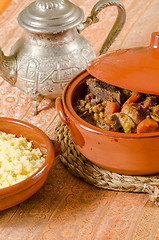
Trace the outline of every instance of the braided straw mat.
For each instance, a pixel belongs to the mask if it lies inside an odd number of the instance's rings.
[[[71,139],[70,132],[68,128],[64,123],[60,122],[57,126],[55,130],[55,136],[56,140],[60,142],[61,146],[61,154],[59,155],[60,159],[64,165],[66,165],[68,169],[75,175],[82,178],[87,182],[100,188],[111,190],[119,191],[132,192],[139,192],[148,193],[151,201],[153,201],[159,207],[159,175],[147,176],[131,176],[118,174],[108,171],[97,166],[91,162],[78,151],[75,147]]]

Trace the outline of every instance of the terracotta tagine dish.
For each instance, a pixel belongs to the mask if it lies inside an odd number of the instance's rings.
[[[152,33],[151,42],[148,47],[140,47],[132,49],[119,50],[115,52],[103,55],[91,61],[86,70],[80,73],[69,82],[64,91],[62,98],[56,98],[56,106],[58,113],[62,120],[70,129],[72,139],[77,149],[86,157],[95,164],[107,170],[122,174],[133,175],[144,175],[155,174],[159,172],[159,153],[158,149],[159,141],[159,64],[159,33]]]
[[[36,127],[31,124],[18,120],[9,118],[5,118],[1,117],[0,120],[0,131],[7,134],[15,134],[16,138],[23,137],[32,142],[34,149],[39,148],[44,157],[44,162],[40,168],[33,174],[25,179],[15,184],[11,185],[7,187],[1,187],[1,181],[0,184],[0,210],[6,209],[16,205],[20,203],[28,198],[38,191],[39,189],[44,183],[48,175],[50,169],[54,160],[55,154],[58,154],[60,150],[58,143],[55,142],[53,147],[53,144],[43,131]],[[9,172],[8,170],[5,171],[5,175],[7,171],[9,176],[8,175],[9,181],[12,172],[12,168]],[[4,169],[9,166],[1,166],[0,170]],[[4,149],[2,149],[1,154],[3,154]],[[4,179],[4,174],[3,176]]]

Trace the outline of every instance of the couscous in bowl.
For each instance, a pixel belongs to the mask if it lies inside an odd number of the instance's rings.
[[[7,187],[0,188],[0,210],[3,210],[18,204],[19,203],[25,200],[34,194],[44,183],[47,177],[55,156],[55,150],[52,142],[51,141],[43,131],[31,124],[19,120],[8,118],[0,118],[0,131],[1,131],[7,134],[13,134],[18,138],[22,136],[22,137],[27,139],[27,141],[32,142],[34,150],[35,149],[40,149],[40,151],[45,159],[45,160],[41,167],[34,173],[30,176],[23,180],[17,183]]]

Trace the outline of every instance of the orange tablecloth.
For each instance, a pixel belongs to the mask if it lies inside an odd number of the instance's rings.
[[[2,14],[7,7],[11,1],[12,0],[4,0],[0,2],[0,14]]]
[[[103,190],[90,185],[70,174],[60,161],[56,160],[54,163],[47,180],[43,187],[31,198],[16,206],[0,212],[0,239],[22,240],[61,240],[65,239],[82,240],[154,240],[159,240],[159,208],[149,201],[147,194],[128,193]],[[159,31],[159,0],[123,0],[127,11],[127,21],[122,32],[110,49],[110,51],[120,48],[147,45],[150,39],[150,33],[153,31]],[[36,125],[44,131],[51,139],[56,125],[59,120],[55,108],[54,103],[49,100],[43,100],[39,106],[40,111],[38,115],[33,117],[31,114],[33,107],[28,97],[19,90],[11,86],[0,78],[0,116],[12,117],[24,120]],[[31,2],[31,0],[4,0],[0,2],[0,12],[4,12],[0,15],[0,45],[6,53],[9,53],[10,48],[21,35],[23,31],[18,25],[16,19],[19,12]],[[115,18],[116,12],[116,8],[111,8],[103,11],[100,15],[102,20],[98,23],[86,29],[83,33],[88,40],[90,40],[97,54],[104,38],[111,26]],[[74,3],[82,7],[87,16],[96,0],[73,0]]]

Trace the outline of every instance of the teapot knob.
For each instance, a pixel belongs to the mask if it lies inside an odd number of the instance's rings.
[[[30,32],[35,33],[42,33],[50,34],[48,33],[55,34],[62,32],[61,33],[78,25],[84,18],[84,14],[81,8],[80,8],[68,0],[37,0],[33,2],[20,13],[18,17],[18,21],[19,23],[22,27]]]
[[[40,7],[40,8],[44,10],[47,9],[52,9],[56,7],[62,6],[63,4],[63,0],[53,0],[55,1],[51,0],[36,0],[36,5]]]
[[[109,48],[116,38],[122,29],[126,19],[126,12],[124,6],[121,2],[120,0],[101,0],[97,2],[92,9],[91,14],[89,17],[87,17],[86,21],[78,25],[77,28],[79,32],[83,31],[86,27],[90,26],[90,25],[99,21],[98,13],[105,8],[111,6],[116,6],[118,9],[118,15],[116,20],[105,41],[104,42],[100,51],[100,54],[104,54]]]
[[[153,32],[151,36],[151,40],[150,45],[151,48],[156,48],[154,49],[159,48],[159,32]]]

